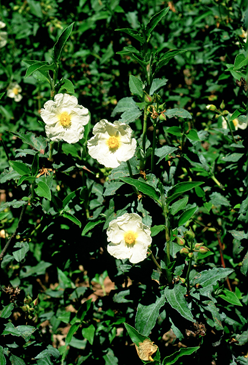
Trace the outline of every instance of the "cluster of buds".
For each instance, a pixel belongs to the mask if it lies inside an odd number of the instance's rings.
[[[38,304],[38,297],[34,300],[28,295],[24,300],[24,305],[20,308],[24,311],[22,312],[25,312],[29,319],[32,319],[32,312],[33,312],[37,309],[35,308]]]
[[[203,245],[205,244],[203,243],[197,243],[193,244],[193,239],[194,241],[195,236],[194,232],[190,229],[190,230],[185,232],[184,237],[177,236],[176,239],[178,245],[183,246],[181,250],[180,249],[180,253],[189,257],[190,258],[193,256],[194,252],[198,252],[203,254],[209,251],[209,249]],[[186,245],[186,240],[189,241],[189,246]]]

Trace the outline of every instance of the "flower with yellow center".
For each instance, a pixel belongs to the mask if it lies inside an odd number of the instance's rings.
[[[235,130],[238,130],[239,128],[244,130],[245,129],[246,129],[248,124],[248,120],[247,116],[243,115],[238,116],[240,117],[233,119],[232,122],[234,126]],[[226,119],[223,117],[222,118],[222,128],[227,130],[228,126]],[[225,117],[228,118],[232,117],[231,116],[231,114],[229,114]]]
[[[22,95],[20,94],[22,90],[22,88],[15,82],[12,83],[11,82],[7,90],[7,96],[11,98],[14,98],[15,101],[18,102],[22,99]]]
[[[6,45],[7,41],[7,32],[2,32],[1,30],[0,35],[0,48],[4,47]],[[0,29],[4,28],[7,25],[4,22],[0,21]]]
[[[45,103],[43,109],[41,109],[41,117],[46,124],[45,128],[48,139],[49,138],[53,141],[58,141],[62,140],[69,143],[75,143],[79,141],[83,136],[84,132],[84,126],[88,123],[90,118],[88,109],[78,104],[77,98],[68,94],[58,94],[54,96],[54,101],[50,100]]]
[[[97,161],[105,166],[105,167],[114,168],[118,167],[122,161],[126,161],[133,157],[135,152],[136,146],[136,140],[131,137],[132,130],[127,124],[120,122],[116,121],[112,124],[106,120],[102,120],[94,126],[93,131],[94,136],[89,140],[87,145],[90,156],[97,160]]]
[[[125,214],[110,222],[109,226],[107,230],[107,241],[110,242],[107,247],[108,252],[113,256],[118,259],[129,259],[131,263],[137,263],[143,261],[147,256],[147,252],[148,248],[152,241],[150,228],[142,223],[142,218],[138,214],[134,213],[125,213]]]

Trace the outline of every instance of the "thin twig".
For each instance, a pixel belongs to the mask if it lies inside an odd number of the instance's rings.
[[[221,241],[220,233],[218,230],[217,234],[217,238],[219,245],[220,250],[220,254],[222,266],[223,268],[227,268],[226,267],[223,255],[223,250],[224,246]],[[229,290],[232,291],[232,289],[228,276],[226,279]]]

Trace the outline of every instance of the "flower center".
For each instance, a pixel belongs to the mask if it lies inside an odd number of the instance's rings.
[[[238,119],[235,119],[232,121],[235,127],[238,125]]]
[[[59,116],[59,120],[61,125],[64,127],[69,127],[71,124],[71,116],[66,112],[62,112]]]
[[[17,88],[13,88],[13,90],[12,90],[15,95],[18,95],[19,92]]]
[[[127,231],[124,235],[124,239],[126,244],[128,245],[132,245],[136,243],[135,242],[137,237],[137,233],[136,233],[132,231]]]
[[[120,144],[119,142],[119,138],[115,137],[116,136],[112,136],[107,140],[107,144],[111,150],[118,149]]]

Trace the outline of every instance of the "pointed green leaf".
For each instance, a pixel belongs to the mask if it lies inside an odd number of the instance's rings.
[[[21,175],[29,175],[30,173],[30,168],[28,166],[21,162],[15,161],[9,161],[10,166],[17,172]]]
[[[203,287],[206,287],[210,285],[214,285],[216,284],[218,280],[224,279],[234,271],[233,269],[223,268],[212,268],[214,269],[205,270],[197,274],[191,281],[191,285],[196,286],[194,285],[199,284]]]
[[[189,221],[190,218],[194,215],[198,208],[197,206],[192,208],[191,208],[185,211],[180,217],[178,224],[178,226],[182,226],[184,224]]]
[[[185,49],[183,50],[170,50],[167,52],[166,52],[164,56],[162,56],[156,66],[156,72],[157,72],[164,66],[172,59],[177,55],[180,54],[187,52],[187,50]]]
[[[164,147],[156,148],[155,151],[155,155],[159,157],[160,157],[157,163],[155,164],[158,164],[168,155],[172,153],[177,150],[179,149],[176,147],[166,146],[162,146]]]
[[[0,346],[0,365],[6,365],[6,359],[4,355],[4,350],[2,346]]]
[[[69,345],[71,341],[74,334],[78,329],[80,325],[81,324],[73,324],[70,328],[65,340],[66,344]]]
[[[65,208],[65,207],[69,202],[73,200],[76,195],[76,191],[71,192],[68,196],[65,197],[67,198],[64,198],[62,204],[63,208]]]
[[[190,113],[186,110],[182,108],[173,108],[171,109],[167,109],[165,113],[165,115],[169,118],[176,117],[192,119],[192,117]]]
[[[185,298],[185,295],[187,291],[186,287],[181,286],[183,285],[178,284],[176,285],[175,285],[173,289],[168,289],[168,286],[165,290],[165,296],[168,302],[171,306],[174,309],[179,312],[181,316],[188,320],[194,323],[194,319],[190,310],[188,306],[188,304]]]
[[[29,183],[33,183],[35,180],[36,178],[37,177],[24,175],[19,178],[21,179],[19,179],[17,184],[18,186],[22,184],[24,181],[28,181]]]
[[[13,252],[13,255],[16,261],[19,262],[20,262],[25,258],[26,254],[29,250],[29,244],[26,242],[19,242],[14,246],[15,248],[19,247],[20,249],[16,251]]]
[[[34,156],[31,169],[31,173],[34,177],[38,174],[39,168],[39,152],[36,152],[36,154]]]
[[[155,303],[153,303],[147,306],[143,305],[140,302],[138,305],[137,311],[135,319],[135,326],[139,333],[145,336],[148,336],[155,325],[158,317],[159,315],[160,310],[165,303],[165,294],[161,297],[156,299]]]
[[[151,197],[152,198],[161,205],[161,202],[159,201],[159,197],[156,192],[154,188],[146,183],[139,180],[127,177],[123,177],[125,178],[120,178],[120,180],[135,187],[141,192]]]
[[[159,89],[167,84],[168,79],[163,78],[161,79],[155,78],[157,79],[153,79],[152,84],[150,88],[149,94],[152,96],[154,93],[155,92],[159,90]]]
[[[92,323],[90,326],[82,329],[82,333],[83,337],[87,339],[91,345],[93,345],[95,332],[95,327]]]
[[[196,141],[200,141],[200,139],[198,135],[196,130],[195,129],[191,129],[187,135],[186,133],[186,137],[190,140]]]
[[[74,223],[77,224],[81,229],[81,222],[73,215],[67,212],[63,212],[63,217],[64,217],[70,220]]]
[[[174,215],[180,211],[180,210],[184,209],[188,202],[188,196],[185,197],[179,200],[172,204],[170,210],[171,208],[171,214]]]
[[[14,307],[13,303],[11,303],[9,304],[2,309],[1,312],[0,317],[5,319],[9,318],[12,313],[12,312],[14,308]]]
[[[157,234],[165,229],[165,225],[156,225],[152,227],[151,228],[151,237],[153,237],[157,235]]]
[[[141,80],[140,80],[136,77],[132,75],[130,75],[129,78],[129,84],[130,92],[134,94],[135,95],[140,96],[138,97],[143,98],[143,84]]]
[[[29,66],[29,67],[26,72],[25,77],[26,78],[30,76],[35,72],[37,71],[41,72],[45,74],[50,70],[54,70],[54,66],[53,65],[49,65],[47,62],[39,61]]]
[[[138,347],[139,345],[139,343],[144,341],[147,337],[142,335],[133,327],[126,323],[124,323],[124,325],[133,343],[135,343]]]
[[[170,190],[169,190],[167,198],[167,204],[169,204],[175,199],[179,196],[188,191],[194,188],[194,187],[202,185],[205,182],[195,182],[191,181],[193,182],[185,182],[179,183],[176,185]]]
[[[63,48],[64,48],[66,42],[71,34],[74,23],[71,24],[63,30],[63,31],[56,42],[53,49],[54,55],[54,62],[57,63],[59,62]]]
[[[15,356],[16,355],[11,354],[10,359],[12,365],[26,365],[24,361],[19,357]]]
[[[99,220],[95,221],[94,222],[92,221],[88,222],[84,228],[81,235],[83,236],[91,230],[96,226],[104,222],[102,220]]]
[[[242,306],[242,304],[235,293],[230,291],[226,289],[223,289],[224,295],[222,294],[218,295],[218,297],[222,298],[222,299],[231,304],[239,306]]]
[[[190,347],[186,348],[182,348],[178,351],[168,356],[163,359],[163,365],[171,365],[175,363],[179,358],[186,355],[190,355],[194,352],[198,350],[201,347]]]
[[[47,184],[45,182],[41,181],[38,183],[38,187],[35,190],[36,194],[41,197],[43,197],[49,200],[51,200],[51,191]]]
[[[166,16],[169,11],[170,8],[168,7],[164,9],[163,9],[154,15],[152,17],[149,21],[147,25],[146,26],[147,42],[148,42],[154,29],[164,16]]]
[[[58,91],[58,93],[61,93],[64,89],[68,94],[72,94],[76,91],[75,90],[73,83],[68,79],[63,79],[60,87]]]
[[[120,31],[125,33],[131,36],[137,40],[142,44],[146,43],[145,42],[145,38],[143,34],[136,30],[129,28],[120,28],[122,29],[117,29],[114,31]]]

